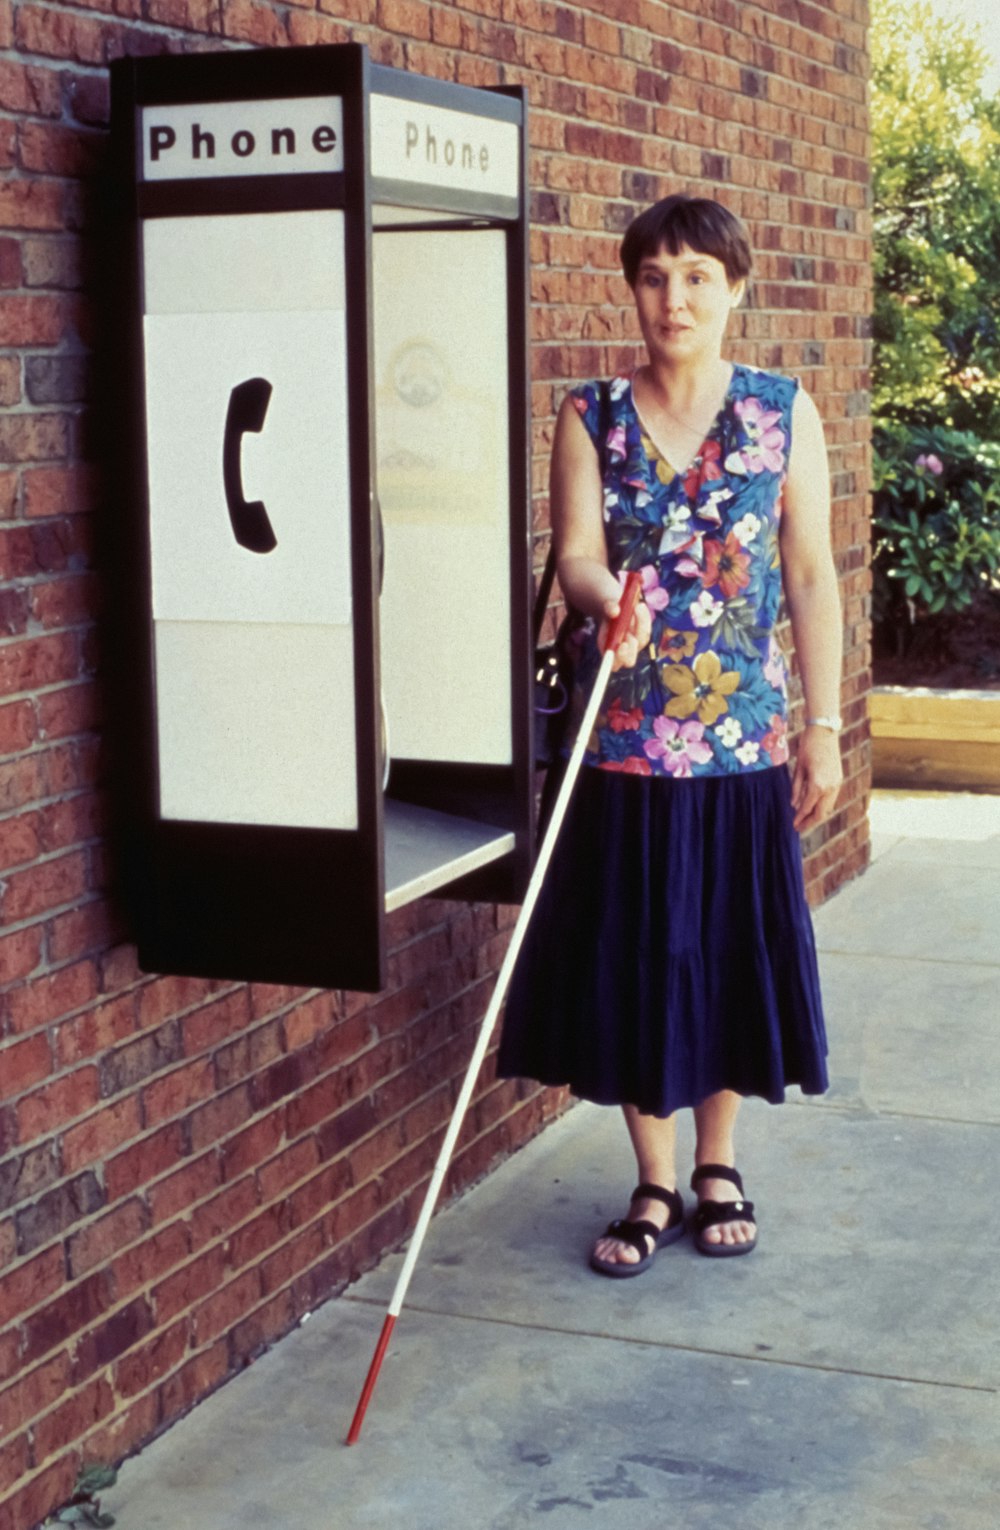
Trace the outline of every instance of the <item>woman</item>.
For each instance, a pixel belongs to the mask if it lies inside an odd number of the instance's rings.
[[[672,195],[641,214],[627,230],[620,253],[649,359],[631,376],[572,389],[559,411],[553,449],[550,499],[559,578],[569,606],[589,618],[577,664],[577,709],[594,681],[606,622],[618,614],[619,573],[642,570],[643,598],[621,647],[557,850],[512,982],[499,1054],[499,1073],[570,1085],[580,1097],[623,1106],[640,1180],[626,1217],[611,1224],[591,1251],[592,1268],[612,1277],[637,1276],[685,1229],[675,1162],[675,1112],[692,1106],[696,1128],[694,1237],[699,1252],[714,1257],[745,1255],[756,1247],[756,1222],[735,1163],[734,1130],[741,1099],[752,1094],[778,1103],[790,1082],[813,1094],[826,1089],[825,1039],[811,923],[803,889],[798,836],[832,813],[842,779],[839,745],[840,609],[829,535],[829,475],[822,429],[814,404],[794,380],[730,363],[721,354],[727,321],[743,295],[752,262],[745,229],[720,203]],[[773,634],[783,585],[803,686],[807,720],[789,780],[785,662]]]

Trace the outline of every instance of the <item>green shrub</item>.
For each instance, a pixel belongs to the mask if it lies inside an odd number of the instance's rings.
[[[1000,444],[983,441],[972,433],[893,422],[877,423],[874,434],[873,603],[876,630],[882,629],[882,647],[904,651],[914,622],[925,616],[955,616],[969,609],[977,597],[1000,588]]]

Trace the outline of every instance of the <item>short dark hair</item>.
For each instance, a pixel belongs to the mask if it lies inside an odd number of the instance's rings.
[[[748,276],[752,265],[752,256],[747,232],[741,220],[721,204],[711,199],[674,194],[657,202],[636,217],[627,228],[620,249],[623,271],[629,286],[634,289],[643,257],[654,255],[663,247],[672,255],[677,255],[684,246],[717,259],[723,264],[731,285]]]

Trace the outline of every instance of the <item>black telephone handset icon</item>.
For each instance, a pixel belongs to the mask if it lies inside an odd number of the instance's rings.
[[[241,456],[243,435],[248,431],[258,433],[262,429],[273,387],[265,378],[253,377],[232,388],[226,418],[223,452],[223,475],[225,495],[233,532],[237,542],[250,551],[263,554],[273,551],[277,543],[264,503],[260,501],[248,502],[243,495]]]

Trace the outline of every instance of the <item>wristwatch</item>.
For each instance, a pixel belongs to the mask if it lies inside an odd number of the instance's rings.
[[[842,719],[839,714],[828,716],[815,716],[806,718],[806,726],[819,726],[829,730],[835,734],[839,734],[842,730]]]

